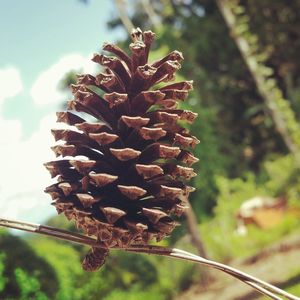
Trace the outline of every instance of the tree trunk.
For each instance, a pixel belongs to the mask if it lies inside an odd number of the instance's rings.
[[[202,241],[200,232],[198,228],[198,224],[193,210],[191,206],[189,206],[189,207],[185,212],[187,223],[188,228],[191,238],[192,243],[195,247],[197,250],[198,254],[202,257],[207,259],[208,257],[206,252],[205,249],[203,241]]]
[[[267,68],[262,63],[258,62],[256,55],[251,50],[251,45],[241,30],[237,30],[238,24],[237,17],[231,8],[236,4],[229,0],[216,0],[219,9],[230,31],[231,36],[235,42],[252,76],[255,82],[258,91],[270,112],[272,118],[277,131],[281,136],[289,151],[295,156],[298,167],[300,164],[300,154],[299,133],[300,129],[295,117],[294,113],[288,104],[287,100],[283,99],[281,90],[277,87],[275,82],[267,82],[269,79],[269,75],[264,74],[262,71]]]
[[[185,215],[186,217],[188,230],[191,238],[191,241],[200,256],[206,259],[208,259],[208,257],[203,243],[195,214],[191,205],[189,205],[189,208],[185,211]],[[203,289],[205,290],[212,277],[209,271],[210,270],[199,265],[200,278],[200,282]]]

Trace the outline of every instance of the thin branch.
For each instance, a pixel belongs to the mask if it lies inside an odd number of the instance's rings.
[[[230,275],[234,277],[247,284],[249,284],[249,282],[254,283],[253,287],[258,284],[261,287],[279,295],[283,296],[288,299],[295,300],[299,300],[300,298],[290,294],[274,286],[255,277],[236,269],[226,265],[210,260],[208,260],[185,251],[177,249],[171,249],[176,253],[176,257],[200,263],[207,266],[217,269]],[[173,253],[170,255],[173,256]],[[188,258],[185,257],[188,256]]]
[[[190,235],[191,239],[191,242],[196,249],[199,256],[208,259],[208,256],[205,249],[200,230],[198,227],[198,225],[195,213],[190,203],[189,203],[188,207],[185,211],[184,213],[186,218],[188,231]],[[199,267],[201,274],[201,278],[199,283],[202,283],[204,286],[207,285],[211,278],[209,271],[211,271],[207,268],[205,268],[200,265]]]
[[[154,10],[152,6],[152,5],[149,0],[141,0],[141,4],[146,14],[147,14],[149,19],[153,26],[154,27],[160,26],[161,24],[160,20],[158,16]]]
[[[185,251],[175,248],[171,249],[158,246],[148,245],[134,245],[126,248],[111,248],[117,250],[121,250],[130,252],[143,253],[165,256],[194,262],[217,269],[230,275],[250,286],[259,292],[275,300],[281,300],[282,298],[277,296],[279,295],[291,300],[300,300],[299,298],[276,287],[253,276],[223,264],[209,260]],[[48,226],[25,222],[0,218],[0,226],[10,228],[12,228],[24,231],[50,236],[72,242],[95,247],[102,247],[97,243],[96,239],[79,234]]]
[[[127,9],[126,4],[124,1],[125,0],[115,0],[115,5],[118,11],[120,19],[125,28],[130,35],[131,33],[131,32],[134,27],[133,23],[132,22],[127,13]]]
[[[187,224],[188,230],[191,237],[191,243],[195,246],[197,250],[199,255],[205,258],[208,258],[208,256],[205,249],[204,244],[201,237],[200,231],[197,225],[198,225],[196,217],[193,209],[190,203],[189,206],[186,210],[185,213]]]
[[[281,300],[281,298],[280,297],[273,294],[273,293],[266,289],[252,282],[248,281],[243,281],[247,284],[258,291],[262,294],[268,296],[272,299],[277,300]]]

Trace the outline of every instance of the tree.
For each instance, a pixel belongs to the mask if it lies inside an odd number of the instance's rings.
[[[278,131],[290,152],[294,155],[297,163],[300,167],[300,127],[295,118],[294,112],[291,108],[289,102],[283,98],[283,93],[278,87],[275,80],[269,77],[273,75],[273,70],[270,68],[264,65],[264,63],[268,57],[267,52],[260,52],[257,46],[258,38],[250,32],[248,21],[249,19],[245,13],[243,7],[238,5],[239,1],[221,0],[217,0],[218,6],[230,31],[232,37],[237,45],[246,64],[255,82],[257,89],[270,112],[277,131]]]

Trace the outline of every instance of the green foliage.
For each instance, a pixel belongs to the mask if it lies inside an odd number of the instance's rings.
[[[170,299],[174,297],[181,289],[185,288],[191,284],[193,275],[194,265],[186,262],[168,259],[161,257],[152,256],[148,256],[148,258],[156,269],[158,275],[156,279],[155,285],[156,289],[159,289],[161,294],[164,295],[165,299]]]
[[[11,254],[7,254],[1,251],[0,256],[0,293],[2,294],[1,298],[7,300],[34,300],[32,299],[41,300],[46,300],[50,299],[41,290],[41,285],[38,278],[34,276],[30,276],[29,274],[19,267],[15,267],[13,273],[8,276],[5,276],[6,270],[6,256],[11,256]],[[16,289],[14,292],[15,295],[12,299],[7,291],[6,286],[11,284],[11,279],[16,283],[15,287]],[[8,237],[7,233],[4,234]]]
[[[248,256],[256,253],[265,246],[296,230],[300,230],[300,218],[296,215],[286,216],[281,224],[273,228],[267,230],[263,230],[253,226],[249,226],[247,236],[241,236],[236,233],[237,222],[235,217],[238,209],[243,202],[256,196],[286,196],[291,207],[300,206],[299,199],[300,191],[300,187],[299,183],[300,177],[295,168],[294,156],[288,155],[281,157],[277,157],[264,163],[264,167],[260,175],[256,176],[250,172],[242,178],[229,179],[220,175],[216,178],[219,194],[216,207],[214,209],[215,214],[214,218],[200,225],[201,232],[208,233],[203,236],[206,245],[211,256],[219,260],[226,260],[241,256]]]
[[[155,300],[164,300],[166,299],[164,295],[163,296],[159,290],[145,289],[147,290],[141,290],[137,288],[133,287],[128,291],[126,291],[118,289],[113,290],[107,297],[103,298],[103,300],[117,300],[121,299],[132,300],[140,299]]]
[[[196,188],[196,192],[192,194],[191,201],[196,214],[200,218],[205,218],[206,213],[211,211],[212,207],[216,204],[215,200],[218,193],[217,184],[215,178],[215,174],[224,174],[227,166],[230,165],[230,159],[226,158],[221,152],[221,150],[217,140],[217,136],[214,127],[215,122],[214,118],[215,114],[215,110],[202,107],[190,106],[189,108],[198,113],[198,121],[194,123],[191,129],[192,133],[200,139],[200,143],[194,151],[195,156],[199,158],[199,162],[195,167],[196,172],[198,173],[197,177],[193,180],[192,185]],[[190,99],[191,103],[196,95]]]
[[[99,272],[87,273],[82,270],[80,264],[82,253],[86,253],[87,249],[82,247],[76,247],[72,245],[40,237],[28,238],[22,242],[22,248],[27,250],[27,256],[18,259],[13,249],[19,247],[20,239],[12,236],[5,231],[0,234],[5,236],[10,242],[9,247],[1,241],[0,246],[6,249],[5,254],[0,253],[0,284],[2,288],[1,299],[27,300],[32,299],[44,300],[49,299],[65,300],[70,299],[84,299],[88,300],[103,299],[136,299],[142,297],[149,299],[160,299],[165,300],[170,299],[181,290],[189,286],[193,280],[194,268],[193,264],[167,259],[161,257],[128,253],[120,251],[113,251],[104,266]],[[35,267],[29,269],[23,261],[27,261],[30,256],[29,264]],[[51,266],[51,273],[48,267],[38,268],[37,263],[46,266]],[[48,285],[45,285],[44,278],[48,280]],[[52,288],[52,294],[48,291]],[[51,222],[56,222],[53,218]]]
[[[68,91],[70,87],[71,84],[76,84],[77,80],[76,75],[77,74],[81,72],[82,74],[82,70],[69,70],[71,71],[67,72],[59,83],[59,88],[60,90],[64,90]]]
[[[3,259],[2,262],[3,266],[2,277],[7,279],[5,284],[4,289],[0,290],[0,299],[11,298],[15,299],[20,296],[19,286],[15,276],[15,269],[18,268],[22,269],[28,276],[36,278],[40,282],[41,290],[51,298],[52,300],[58,289],[58,284],[55,273],[52,266],[43,259],[36,255],[31,246],[25,241],[19,237],[11,235],[6,231],[0,233],[0,247]]]
[[[247,235],[242,237],[235,232],[235,227],[231,227],[231,231],[227,225],[225,230],[221,227],[227,223],[219,221],[213,221],[204,223],[200,225],[202,232],[208,231],[210,235],[204,235],[203,238],[210,257],[219,261],[228,261],[239,257],[244,258],[258,253],[265,247],[279,240],[285,236],[293,232],[300,232],[300,228],[299,219],[296,217],[290,216],[285,218],[281,224],[273,228],[267,230],[263,230],[253,225],[249,225]]]
[[[7,279],[4,275],[5,266],[4,262],[5,258],[5,254],[4,253],[0,253],[0,291],[1,293],[4,289],[7,282]]]
[[[42,258],[53,267],[56,276],[59,284],[59,289],[56,295],[55,299],[62,300],[73,300],[78,299],[76,293],[74,286],[76,286],[76,279],[78,275],[82,272],[81,267],[79,263],[79,253],[73,248],[61,243],[52,240],[41,238],[35,239],[35,238],[30,241],[34,251],[38,256]]]
[[[47,300],[48,298],[44,293],[40,291],[40,285],[39,281],[35,277],[31,277],[24,271],[20,268],[16,268],[14,272],[15,274],[16,280],[18,284],[20,291],[20,300]]]

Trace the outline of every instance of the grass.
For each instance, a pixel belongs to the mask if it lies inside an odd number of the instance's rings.
[[[206,222],[200,225],[200,229],[203,234],[203,239],[207,249],[207,251],[212,259],[225,262],[235,258],[244,258],[259,253],[264,248],[280,240],[291,233],[300,233],[300,221],[298,217],[290,216],[284,219],[282,223],[273,228],[267,230],[263,230],[253,225],[249,226],[247,235],[243,236],[236,234],[234,226],[227,226],[217,219]]]

